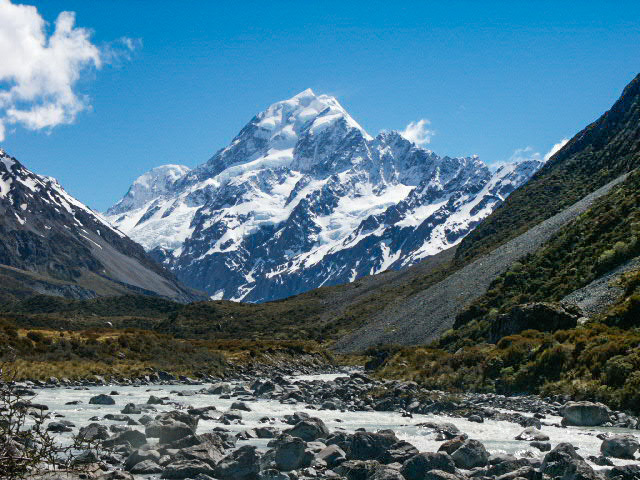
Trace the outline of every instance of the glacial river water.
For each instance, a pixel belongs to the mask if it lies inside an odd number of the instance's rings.
[[[281,429],[290,428],[283,422],[283,417],[296,411],[304,411],[323,420],[331,431],[342,429],[350,433],[359,428],[375,431],[381,429],[393,429],[398,437],[413,444],[421,451],[436,451],[442,442],[435,440],[435,434],[429,430],[415,425],[428,421],[453,423],[463,432],[483,443],[490,453],[508,453],[520,456],[527,450],[541,458],[544,454],[529,446],[527,442],[514,440],[524,428],[514,423],[486,420],[482,424],[470,422],[465,419],[434,415],[415,415],[411,418],[405,418],[400,413],[386,412],[345,412],[304,408],[303,404],[295,405],[283,404],[277,401],[261,399],[247,403],[252,411],[243,413],[242,424],[223,425],[213,420],[200,420],[197,433],[204,433],[221,426],[231,431],[239,432],[255,427],[269,425]],[[225,412],[237,398],[223,399],[216,395],[203,395],[179,396],[178,392],[195,392],[202,389],[204,385],[191,386],[180,385],[148,386],[102,386],[79,390],[70,388],[39,389],[33,402],[47,404],[52,412],[59,414],[76,425],[74,432],[81,426],[91,423],[90,418],[98,415],[102,424],[124,424],[102,419],[107,413],[120,413],[127,403],[144,404],[151,394],[161,397],[169,396],[172,401],[195,408],[214,405],[219,412]],[[578,448],[578,452],[585,458],[590,455],[598,455],[602,441],[595,436],[604,431],[615,431],[633,434],[640,438],[639,432],[632,430],[570,427],[566,428],[543,426],[542,430],[549,436],[552,447],[561,442],[569,442]],[[101,393],[108,394],[114,390],[118,392],[115,405],[92,405],[88,403],[90,398]],[[238,446],[249,444],[255,445],[262,450],[266,450],[267,439],[252,439],[238,442]],[[338,375],[317,375],[298,378],[305,379],[330,380]],[[176,409],[176,405],[154,405],[159,412]],[[560,423],[560,417],[547,417],[543,422]],[[270,424],[259,423],[264,416],[276,419]],[[621,460],[614,460],[615,464],[638,463]],[[77,405],[65,405],[74,400],[82,401]],[[136,420],[142,415],[129,415]],[[144,431],[144,426],[134,427]]]

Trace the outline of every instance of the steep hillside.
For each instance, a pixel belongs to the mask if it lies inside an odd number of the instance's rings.
[[[525,231],[541,221],[555,214],[624,173],[640,166],[640,74],[624,90],[618,101],[596,121],[577,134],[540,169],[525,186],[514,193],[468,236],[461,243],[457,251],[457,261],[463,263],[477,257]]]
[[[149,257],[141,247],[97,214],[64,191],[55,179],[38,175],[28,170],[18,161],[0,150],[0,276],[3,280],[0,286],[0,294],[6,298],[19,298],[38,293],[64,296],[74,298],[89,298],[101,295],[115,295],[133,292],[161,296],[181,301],[189,301],[198,297],[177,282],[173,276]]]
[[[441,157],[408,141],[396,132],[383,132],[373,139],[334,98],[307,90],[290,99],[275,103],[254,117],[225,148],[194,170],[174,165],[160,166],[137,179],[123,199],[106,212],[110,221],[141,244],[188,285],[207,291],[213,299],[227,299],[257,302],[283,298],[320,287],[347,283],[368,275],[407,267],[456,244],[543,164],[535,160],[506,165],[493,172],[476,157],[459,158]]]

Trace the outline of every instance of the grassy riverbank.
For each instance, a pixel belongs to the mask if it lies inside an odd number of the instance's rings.
[[[314,342],[292,341],[214,340],[180,339],[169,335],[145,330],[125,329],[56,330],[43,328],[19,328],[12,322],[0,319],[0,359],[10,360],[20,379],[36,379],[45,380],[51,377],[74,379],[88,378],[98,375],[108,378],[127,378],[136,377],[160,370],[177,375],[221,375],[230,368],[255,363],[270,365],[284,364],[293,365],[314,359],[328,364],[334,361],[327,351]]]

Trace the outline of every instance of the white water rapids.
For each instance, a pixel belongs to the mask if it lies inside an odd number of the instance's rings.
[[[281,430],[291,427],[283,422],[283,417],[300,410],[322,419],[332,432],[342,429],[350,433],[361,427],[373,432],[382,429],[392,429],[400,439],[410,442],[421,451],[436,451],[442,442],[435,440],[435,434],[429,429],[417,427],[419,423],[430,421],[439,423],[450,422],[472,438],[480,440],[491,454],[506,453],[522,456],[527,451],[540,458],[545,455],[523,441],[518,441],[514,438],[525,429],[511,422],[487,420],[483,423],[474,423],[462,418],[453,418],[442,415],[414,415],[411,419],[394,412],[360,411],[355,412],[304,408],[303,404],[291,405],[272,400],[246,401],[251,411],[242,413],[242,424],[223,425],[213,420],[200,420],[197,433],[204,433],[221,426],[235,433],[261,426],[273,426]],[[172,401],[195,408],[214,405],[219,413],[226,411],[237,398],[223,399],[218,395],[197,394],[189,396],[179,396],[177,392],[199,391],[206,385],[144,385],[140,386],[101,386],[84,389],[54,388],[38,390],[33,402],[47,404],[52,413],[65,416],[51,420],[69,420],[75,424],[74,433],[82,426],[91,423],[90,418],[96,416],[100,417],[99,423],[106,425],[125,423],[102,419],[107,413],[119,414],[127,403],[145,404],[151,394],[160,397],[168,396]],[[614,431],[634,434],[639,437],[638,432],[633,430],[575,427],[562,428],[543,425],[542,431],[549,436],[552,448],[561,442],[568,442],[576,446],[580,456],[599,455],[602,441],[596,437],[597,433]],[[108,394],[115,390],[120,395],[114,395],[115,405],[89,405],[89,399],[99,394]],[[238,446],[249,444],[256,445],[262,452],[267,449],[268,439],[252,439],[238,442]],[[315,375],[291,378],[291,380],[330,380],[341,375]],[[154,405],[158,412],[175,410],[176,404]],[[543,422],[560,424],[560,417],[547,417]],[[259,423],[264,416],[276,419],[270,423]],[[618,465],[638,462],[611,459]],[[67,401],[82,401],[76,405],[66,405]],[[130,418],[137,419],[142,415],[131,414]],[[138,429],[144,432],[144,426],[133,426]],[[153,417],[155,412],[147,412]],[[148,439],[152,443],[157,439]]]

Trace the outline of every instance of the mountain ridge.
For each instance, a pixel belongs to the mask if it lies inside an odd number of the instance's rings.
[[[68,194],[54,178],[35,174],[22,165],[19,161],[0,149],[0,263],[4,280],[2,288],[24,293],[50,293],[79,298],[89,298],[105,294],[140,293],[158,295],[181,301],[189,301],[199,298],[197,294],[180,285],[171,274],[151,259],[140,246],[114,227],[103,217]]]
[[[156,196],[140,204],[133,201],[130,192],[106,213],[110,221],[143,245],[155,259],[167,266],[187,285],[209,292],[211,298],[258,302],[288,297],[320,286],[344,283],[389,269],[403,268],[456,244],[514,190],[523,183],[543,164],[537,159],[506,165],[493,172],[476,157],[457,158],[441,157],[406,140],[396,132],[383,132],[374,138],[367,133],[334,98],[307,90],[290,99],[275,103],[251,119],[226,148],[221,149],[205,163],[186,172],[167,186],[162,175]],[[150,171],[135,181],[133,187],[152,175]]]

